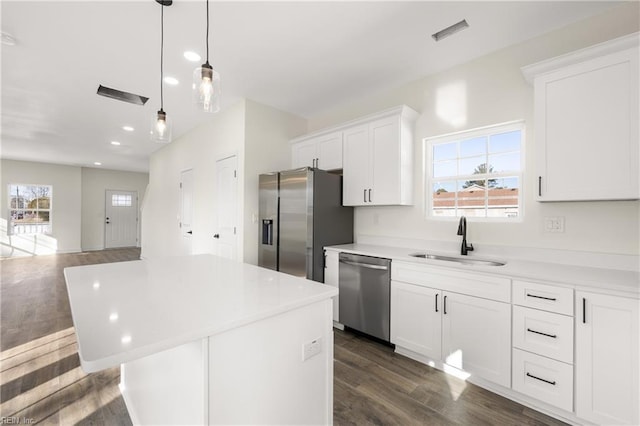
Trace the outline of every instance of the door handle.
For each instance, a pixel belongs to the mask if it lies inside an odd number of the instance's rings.
[[[193,233],[191,230],[186,233],[192,235]]]
[[[436,293],[435,296],[435,312],[439,312],[438,309],[438,293]]]
[[[368,201],[371,202],[371,189],[368,189]]]
[[[446,304],[447,298],[446,294],[443,298],[443,314],[447,315]]]
[[[366,204],[367,200],[366,196],[367,194],[366,195],[367,190],[365,188],[363,191],[363,200]]]
[[[220,237],[220,235],[218,234],[214,234],[213,237],[217,239],[221,238]]]
[[[353,266],[365,268],[369,269],[382,270],[388,270],[387,266],[371,264],[356,262],[344,260],[340,259],[339,262]]]

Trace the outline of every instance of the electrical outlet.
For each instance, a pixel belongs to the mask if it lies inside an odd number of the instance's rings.
[[[321,344],[322,338],[318,338],[310,342],[305,343],[303,346],[303,362],[321,353],[322,348]]]
[[[561,216],[557,216],[555,217],[544,217],[544,233],[564,233],[565,218]]]

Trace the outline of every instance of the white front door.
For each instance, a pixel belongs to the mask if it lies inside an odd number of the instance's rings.
[[[214,235],[215,241],[215,253],[219,256],[231,259],[237,259],[237,162],[236,155],[216,161],[217,187],[217,210],[218,224],[216,232]]]
[[[181,195],[180,231],[182,236],[182,248],[181,252],[185,255],[189,255],[192,254],[192,239],[193,231],[192,227],[193,223],[194,199],[194,186],[193,169],[182,171],[180,185]]]
[[[106,190],[105,205],[105,248],[128,247],[137,246],[138,203],[137,191]]]

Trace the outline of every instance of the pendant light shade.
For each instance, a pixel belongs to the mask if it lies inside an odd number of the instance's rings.
[[[172,134],[172,125],[171,118],[167,116],[168,115],[161,108],[153,118],[152,127],[152,140],[153,140],[159,143],[167,143],[171,142]]]
[[[193,93],[193,100],[196,106],[202,111],[215,113],[219,111],[220,89],[220,75],[212,67],[209,63],[209,1],[206,0],[206,12],[207,16],[206,21],[206,63],[195,69],[193,76],[193,83],[192,87]]]
[[[172,4],[172,0],[157,0],[155,1],[161,5],[161,42],[160,65],[160,109],[153,118],[151,133],[151,139],[159,143],[167,143],[171,142],[172,130],[171,120],[163,109],[163,58],[164,36],[164,7]]]

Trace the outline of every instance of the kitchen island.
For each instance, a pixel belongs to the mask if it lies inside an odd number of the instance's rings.
[[[304,279],[210,255],[197,255],[65,268],[65,275],[82,368],[88,373],[121,365],[121,390],[134,424],[257,424],[330,424],[332,420],[333,367],[332,297],[338,293],[335,288]]]

